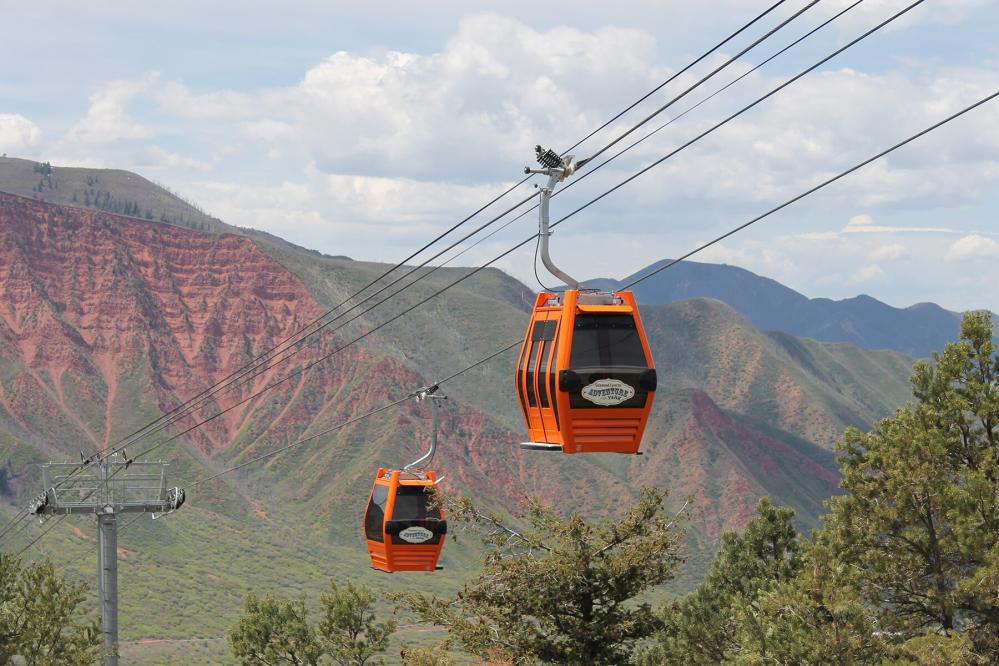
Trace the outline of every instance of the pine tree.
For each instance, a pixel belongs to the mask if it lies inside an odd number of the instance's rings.
[[[999,360],[992,337],[993,325],[989,312],[967,313],[961,325],[961,341],[948,344],[943,354],[934,354],[933,362],[916,362],[912,382],[916,401],[880,422],[871,434],[848,430],[841,448],[842,486],[848,493],[830,501],[832,512],[827,529],[840,559],[858,568],[858,586],[866,602],[880,606],[882,626],[907,638],[935,632],[946,636],[964,630],[972,637],[976,651],[991,663],[999,662],[999,502]]]
[[[890,656],[900,656],[901,652],[893,651],[889,635],[880,630],[871,608],[861,600],[857,587],[855,568],[836,559],[828,545],[819,540],[806,544],[798,559],[798,573],[794,578],[782,580],[775,585],[765,585],[753,602],[740,607],[735,617],[734,647],[725,663],[752,665],[765,663],[786,664],[829,664],[841,666],[868,664],[888,665]],[[902,661],[908,664],[920,662]]]
[[[18,558],[5,553],[0,555],[0,664],[23,663],[29,666],[48,664],[60,664],[68,666],[83,666],[95,662],[100,638],[97,621],[88,618],[81,607],[85,600],[87,588],[85,584],[73,582],[59,575],[50,563],[32,563],[24,567]]]
[[[793,509],[775,507],[767,497],[757,504],[756,517],[749,522],[742,535],[732,532],[723,534],[719,551],[703,583],[686,598],[668,605],[663,610],[663,628],[657,635],[657,644],[643,652],[636,661],[641,664],[702,664],[706,666],[724,662],[742,650],[740,632],[742,625],[753,616],[751,611],[760,595],[782,582],[791,580],[801,568],[799,536],[792,523]]]
[[[349,580],[345,586],[338,586],[335,581],[331,581],[329,591],[321,596],[322,617],[319,624],[319,637],[324,646],[324,652],[332,658],[333,662],[341,666],[360,666],[383,663],[374,657],[388,648],[390,635],[395,631],[395,621],[376,622],[374,613],[375,597],[370,590],[362,586],[355,586]]]
[[[400,655],[405,666],[454,666],[455,662],[451,655],[448,652],[448,646],[446,641],[433,646],[420,648],[404,646],[401,651]],[[494,666],[503,666],[498,662],[490,661],[489,663]]]
[[[251,593],[246,599],[243,614],[237,625],[226,634],[233,653],[244,665],[263,666],[278,663],[286,663],[296,666],[316,666],[319,662],[321,651],[317,642],[315,630],[308,621],[304,598],[286,601],[277,599],[270,595],[260,598]]]
[[[642,592],[670,580],[680,559],[678,553],[679,532],[661,512],[666,492],[645,488],[639,501],[619,520],[607,520],[592,525],[577,514],[564,519],[532,500],[527,505],[525,530],[514,529],[503,518],[481,514],[467,499],[449,501],[449,520],[465,521],[489,530],[486,540],[492,546],[480,574],[452,600],[410,592],[396,597],[422,620],[443,626],[464,649],[487,660],[504,659],[516,664],[541,662],[592,666],[626,663],[637,642],[652,635],[663,624],[648,604],[635,600]]]
[[[969,313],[961,324],[961,341],[949,344],[944,352],[915,365],[912,383],[916,400],[877,424],[871,434],[849,429],[839,450],[844,495],[829,500],[831,512],[802,553],[799,575],[761,594],[756,604],[742,609],[731,663],[915,664],[980,665],[999,663],[999,477],[999,363],[992,337],[992,317],[987,313]]]
[[[330,661],[341,666],[374,666],[383,662],[375,656],[387,649],[390,635],[395,631],[395,621],[377,622],[374,612],[376,597],[368,588],[348,583],[342,587],[331,580],[329,591],[321,595],[319,623],[310,621],[304,598],[285,600],[268,595],[262,598],[252,594],[247,597],[243,614],[236,625],[226,634],[232,653],[244,664],[259,666],[279,663],[300,666],[312,666]]]

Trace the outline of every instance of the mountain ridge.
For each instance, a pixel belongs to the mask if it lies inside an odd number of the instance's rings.
[[[779,331],[824,342],[846,342],[869,349],[891,349],[916,357],[927,357],[958,336],[961,314],[924,301],[904,308],[896,308],[865,294],[838,300],[820,297],[810,298],[772,279],[736,266],[706,263],[684,260],[636,285],[634,291],[639,304],[662,303],[690,298],[712,298],[725,302],[762,330]],[[585,286],[608,290],[617,289],[672,262],[665,258],[619,280],[601,278],[585,282]]]
[[[97,210],[141,221],[154,221],[214,233],[228,233],[240,236],[247,236],[309,255],[324,256],[321,252],[300,246],[265,231],[228,224],[206,212],[177,193],[134,172],[118,169],[53,166],[49,163],[5,156],[0,158],[0,192],[82,210]]]

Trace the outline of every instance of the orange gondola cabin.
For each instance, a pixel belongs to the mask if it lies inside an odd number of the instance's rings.
[[[388,572],[407,571],[435,571],[447,532],[447,526],[442,507],[434,506],[432,490],[438,479],[433,471],[414,473],[379,468],[364,516],[365,537],[373,568]]]
[[[656,371],[634,297],[631,291],[609,293],[571,289],[561,292],[543,292],[538,294],[519,357],[516,374],[517,391],[531,440],[521,444],[522,448],[570,453],[610,452],[638,454],[657,384]]]

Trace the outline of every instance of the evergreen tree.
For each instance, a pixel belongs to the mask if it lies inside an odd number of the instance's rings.
[[[658,642],[638,656],[636,661],[641,664],[697,664],[712,665],[722,663],[742,650],[740,632],[744,624],[753,618],[752,610],[761,594],[782,582],[791,580],[801,567],[799,537],[792,523],[793,509],[775,507],[767,497],[758,502],[755,518],[750,521],[741,535],[733,532],[723,534],[719,551],[703,583],[686,598],[668,605],[663,611],[663,629],[657,634]]]
[[[304,597],[294,600],[284,600],[269,596],[260,598],[252,594],[247,597],[243,614],[236,625],[226,634],[232,653],[244,664],[259,666],[278,663],[305,666],[332,663],[342,666],[372,666],[383,663],[374,656],[387,649],[390,635],[395,631],[395,621],[377,622],[374,612],[375,596],[368,588],[350,583],[340,587],[332,580],[329,591],[321,596],[320,618],[318,624],[310,621]]]
[[[18,558],[7,554],[0,554],[0,664],[23,663],[29,666],[55,664],[70,666],[82,666],[93,663],[97,657],[100,638],[97,622],[87,618],[81,606],[85,600],[87,588],[85,584],[73,582],[59,575],[50,563],[35,563],[23,566]]]
[[[844,495],[832,498],[823,525],[793,559],[797,573],[791,577],[775,573],[776,585],[740,566],[731,567],[730,582],[740,575],[745,583],[716,583],[738,539],[728,537],[705,584],[684,602],[674,605],[660,644],[644,655],[647,663],[818,664],[962,664],[980,666],[999,663],[999,459],[999,363],[992,337],[992,317],[987,313],[970,313],[963,318],[960,342],[949,344],[944,352],[915,365],[912,383],[916,400],[882,421],[868,435],[851,428],[839,449]],[[755,600],[746,593],[756,586]]]
[[[819,541],[807,544],[798,559],[798,574],[792,579],[784,579],[777,584],[764,586],[754,602],[740,607],[736,618],[737,630],[734,636],[734,649],[727,655],[726,664],[827,664],[841,666],[867,664],[885,664],[890,655],[902,655],[891,650],[890,636],[879,629],[872,608],[860,600],[854,567],[837,560],[826,544]]]
[[[649,605],[635,600],[640,593],[671,579],[680,558],[677,553],[680,534],[661,512],[666,492],[645,488],[639,501],[619,520],[608,520],[593,524],[574,514],[565,520],[533,500],[527,505],[525,530],[516,530],[500,517],[481,514],[467,499],[449,502],[449,518],[488,528],[487,543],[492,545],[480,574],[452,600],[412,592],[397,597],[422,620],[443,626],[464,649],[485,659],[505,659],[516,664],[541,662],[584,665],[621,664],[627,662],[636,643],[654,633],[662,624]]]
[[[321,651],[317,642],[315,630],[308,621],[304,598],[296,600],[279,600],[270,595],[260,598],[251,593],[246,599],[243,614],[237,625],[226,634],[233,653],[244,665],[265,666],[278,663],[286,663],[295,666],[316,666],[319,662]]]
[[[454,666],[454,660],[448,652],[447,642],[443,642],[431,647],[419,648],[415,648],[404,646],[400,655],[405,666]],[[493,666],[502,666],[502,663],[492,661],[488,662]]]
[[[389,639],[396,626],[395,621],[376,622],[374,612],[375,596],[368,588],[355,586],[349,581],[342,588],[332,580],[329,591],[321,596],[322,617],[319,624],[319,636],[324,645],[324,651],[331,656],[333,662],[341,666],[361,666],[383,663],[374,656],[388,649]]]
[[[990,313],[968,313],[961,324],[961,341],[949,344],[943,354],[934,354],[933,363],[917,361],[912,381],[916,401],[880,422],[871,434],[848,430],[841,448],[842,486],[847,494],[830,500],[831,514],[826,529],[840,559],[858,569],[857,586],[865,601],[878,607],[883,628],[907,638],[935,632],[948,637],[956,631],[967,631],[986,663],[999,663],[999,498],[999,360],[993,340]]]

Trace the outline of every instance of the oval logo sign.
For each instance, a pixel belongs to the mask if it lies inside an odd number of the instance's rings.
[[[617,379],[600,379],[582,388],[581,393],[583,398],[595,404],[602,406],[611,406],[620,404],[632,398],[635,394],[635,389],[629,385]]]
[[[404,529],[400,532],[399,537],[403,540],[410,543],[423,543],[433,538],[433,532],[422,527],[415,526]]]

